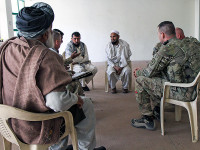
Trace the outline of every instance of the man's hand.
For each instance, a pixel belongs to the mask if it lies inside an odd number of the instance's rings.
[[[115,66],[113,67],[116,71],[116,74],[119,75],[121,74],[123,68],[121,67]]]
[[[82,108],[84,102],[83,101],[81,97],[79,96],[78,95],[78,100],[77,105],[80,107],[78,108]]]
[[[80,55],[80,53],[74,52],[71,54],[71,58],[73,59]]]
[[[141,68],[137,68],[133,71],[133,76],[134,74],[135,78],[137,78],[136,72],[139,70],[141,70]]]
[[[69,68],[69,65],[65,65],[65,69],[68,70],[69,70],[70,66]]]
[[[78,62],[72,62],[72,65],[78,64]]]

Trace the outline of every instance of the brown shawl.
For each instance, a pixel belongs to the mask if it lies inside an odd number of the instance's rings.
[[[64,67],[62,58],[51,51],[39,41],[27,40],[24,37],[19,38],[12,38],[5,42],[0,48],[0,87],[1,85],[0,94],[0,103],[8,105],[32,112],[52,112],[52,110],[45,105],[44,95],[45,95],[52,91],[64,91],[66,85],[71,81],[71,77],[67,73]],[[58,140],[60,131],[61,118],[40,122],[30,122],[13,119],[11,121],[11,125],[18,138],[24,142],[30,144],[41,144],[54,143]]]

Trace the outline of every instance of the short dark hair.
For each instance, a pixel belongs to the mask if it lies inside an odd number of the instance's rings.
[[[58,32],[55,30],[53,30],[53,39],[55,43],[56,39],[57,41],[60,36],[61,36],[60,32]]]
[[[175,28],[174,24],[170,21],[165,21],[161,22],[158,26],[159,30],[168,35],[175,35],[176,33],[175,32]]]
[[[80,33],[78,32],[73,32],[72,35],[73,38],[73,35],[77,37],[80,37]]]
[[[57,29],[53,29],[53,31],[59,32],[62,37],[64,34],[61,30]]]

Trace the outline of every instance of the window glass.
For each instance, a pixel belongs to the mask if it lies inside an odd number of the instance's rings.
[[[16,27],[16,15],[18,14],[19,10],[23,8],[24,6],[25,8],[25,0],[11,0],[12,10],[12,15],[13,23],[13,27],[14,35],[16,36],[18,31]]]
[[[16,29],[16,18],[17,12],[16,14],[14,13],[12,14],[13,24],[13,29]]]
[[[25,5],[24,0],[19,0],[19,10],[21,10],[24,6]]]
[[[19,8],[18,7],[18,0],[11,0],[12,10],[13,13],[18,13],[19,9],[18,11]]]

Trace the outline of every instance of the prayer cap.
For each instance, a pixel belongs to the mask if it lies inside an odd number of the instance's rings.
[[[50,5],[47,4],[42,2],[37,2],[39,3],[36,3],[30,7],[25,7],[21,9],[16,17],[16,26],[19,31],[18,35],[20,36],[24,36],[26,38],[33,38],[43,34],[49,28],[52,23],[54,19],[54,14],[53,10]]]
[[[119,35],[119,31],[115,30],[112,30],[111,33],[117,33],[115,34]]]

